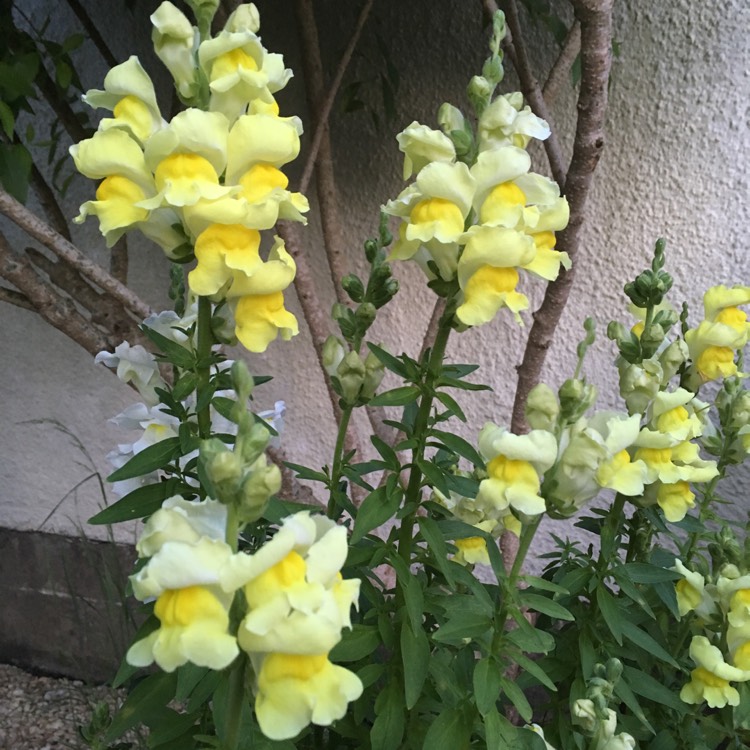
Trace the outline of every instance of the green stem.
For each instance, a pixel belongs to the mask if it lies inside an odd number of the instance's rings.
[[[510,572],[507,581],[508,590],[514,589],[525,559],[531,544],[540,524],[543,514],[541,514],[535,516],[531,522],[523,527],[521,532],[518,549]]]
[[[331,473],[330,486],[330,496],[327,508],[327,514],[329,518],[334,518],[336,513],[338,503],[336,497],[341,476],[343,460],[344,446],[347,430],[353,409],[353,405],[346,405],[343,409],[340,423],[338,429],[337,438],[334,450],[334,459]]]
[[[410,512],[403,518],[400,528],[398,546],[400,556],[407,565],[411,565],[411,547],[413,536],[413,529],[420,503],[420,494],[422,479],[422,472],[418,464],[422,460],[427,440],[427,429],[432,407],[435,383],[440,372],[451,330],[451,321],[453,317],[453,306],[448,304],[441,320],[427,366],[427,371],[424,381],[421,401],[415,422],[413,435],[418,439],[412,453],[412,463],[404,501],[404,505],[412,505]]]
[[[211,432],[210,405],[210,399],[201,398],[210,386],[210,360],[211,348],[214,342],[211,328],[212,302],[206,297],[199,297],[198,306],[197,335],[197,360],[198,364],[196,372],[198,378],[197,391],[197,403],[206,402],[197,412],[199,435],[201,439],[209,439]]]
[[[240,654],[232,666],[229,679],[229,692],[226,712],[225,731],[225,750],[234,750],[238,747],[241,724],[242,710],[245,699],[244,677],[246,664],[244,655]]]

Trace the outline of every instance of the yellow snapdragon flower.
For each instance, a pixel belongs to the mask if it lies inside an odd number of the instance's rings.
[[[332,664],[325,654],[306,655],[275,653],[264,656],[257,671],[257,695],[255,705],[256,716],[261,730],[265,736],[273,740],[291,739],[310,723],[327,726],[345,715],[348,704],[360,697],[364,689],[359,678],[349,670]]]
[[[407,180],[415,173],[419,172],[430,163],[435,162],[453,163],[456,159],[455,148],[452,141],[445,134],[414,121],[396,136],[399,148],[404,154],[403,179]]]
[[[525,148],[531,139],[546,140],[550,134],[550,128],[546,121],[536,116],[528,105],[524,106],[523,96],[519,91],[499,96],[483,111],[479,119],[478,128],[480,151],[496,148],[507,145]]]
[[[681,574],[684,578],[675,584],[675,589],[679,614],[682,618],[691,611],[695,611],[696,615],[703,620],[710,618],[717,610],[715,598],[716,587],[712,584],[707,584],[703,576],[698,572],[690,570],[677,558],[672,569]]]
[[[711,644],[705,636],[693,636],[690,648],[690,657],[697,666],[691,673],[691,681],[682,688],[679,696],[685,703],[698,704],[704,701],[712,708],[722,708],[727,705],[738,706],[740,700],[739,693],[729,682],[744,682],[750,679],[750,672],[727,664],[720,650]]]
[[[186,16],[172,3],[164,0],[150,17],[153,27],[152,38],[156,54],[171,73],[181,96],[188,98],[194,95],[197,87],[194,54],[198,33]]]

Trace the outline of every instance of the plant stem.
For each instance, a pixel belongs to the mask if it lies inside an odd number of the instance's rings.
[[[211,431],[210,408],[210,399],[205,399],[201,396],[206,392],[210,384],[210,356],[213,339],[211,328],[212,305],[209,299],[201,296],[198,300],[197,343],[197,372],[198,382],[196,395],[198,403],[206,402],[197,412],[199,435],[201,439],[209,439]]]
[[[439,375],[451,329],[450,324],[453,317],[454,307],[449,304],[441,319],[433,347],[431,351],[423,384],[422,396],[415,422],[413,434],[417,440],[417,444],[413,450],[411,469],[405,494],[404,505],[414,505],[409,513],[403,519],[400,527],[398,547],[400,556],[407,565],[411,565],[411,548],[414,524],[420,503],[420,494],[422,474],[419,464],[423,457],[427,439],[427,431],[433,400],[435,382]]]
[[[225,744],[226,750],[235,750],[238,746],[243,704],[245,699],[244,677],[245,669],[245,656],[241,653],[232,666],[229,681],[229,690],[225,728]]]
[[[540,513],[528,524],[522,528],[518,549],[510,572],[507,581],[508,588],[514,588],[522,568],[522,566],[531,544],[540,524],[543,514]]]
[[[336,495],[341,476],[345,440],[347,431],[353,408],[353,405],[346,405],[343,409],[338,429],[337,438],[334,451],[334,459],[331,472],[330,487],[330,497],[327,508],[327,517],[334,518],[338,504],[336,499]]]

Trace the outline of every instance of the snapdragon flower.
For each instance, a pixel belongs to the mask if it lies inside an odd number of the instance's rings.
[[[729,682],[745,682],[750,680],[750,672],[727,664],[719,648],[713,646],[705,636],[693,636],[690,647],[690,657],[697,666],[691,673],[691,681],[681,688],[680,697],[685,703],[694,704],[705,702],[712,708],[722,708],[728,705],[739,706],[740,698],[738,691]]]
[[[114,353],[103,351],[98,353],[95,358],[95,364],[103,363],[107,367],[115,369],[119,379],[125,383],[132,383],[149,406],[154,406],[160,402],[154,388],[164,388],[165,384],[159,372],[158,364],[153,355],[140,345],[131,346],[128,342],[123,342],[115,348]]]

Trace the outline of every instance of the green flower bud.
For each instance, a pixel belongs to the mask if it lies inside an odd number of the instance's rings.
[[[563,384],[558,392],[560,407],[560,413],[565,422],[573,422],[583,415],[594,402],[597,396],[597,390],[595,386],[587,384],[584,380],[576,379],[568,379]]]
[[[544,383],[540,383],[531,390],[527,400],[525,413],[528,424],[534,429],[540,429],[552,432],[560,412],[560,407],[556,395],[552,389]]]
[[[235,360],[232,365],[231,372],[232,382],[235,390],[239,396],[238,401],[244,403],[251,394],[254,387],[254,381],[245,362],[241,360]]]
[[[365,399],[371,399],[382,381],[385,371],[384,365],[380,361],[371,351],[365,359],[364,363],[365,367],[365,376],[360,395]]]
[[[330,335],[324,343],[322,353],[323,366],[327,374],[332,377],[336,375],[337,369],[344,358],[346,352],[342,341],[335,336]]]
[[[664,340],[665,336],[665,332],[661,325],[657,324],[652,324],[648,329],[643,332],[640,338],[641,344],[641,348],[645,358],[649,358],[656,352],[660,345]]]
[[[368,262],[372,264],[376,260],[380,247],[377,241],[373,239],[367,239],[364,244],[365,254]]]
[[[502,60],[498,54],[494,54],[485,61],[482,72],[483,76],[491,82],[496,84],[502,80],[504,74]]]
[[[610,658],[605,665],[607,681],[614,687],[621,677],[623,670],[622,662],[616,658]]]
[[[342,287],[354,302],[361,302],[364,297],[365,291],[363,284],[359,277],[353,274],[348,275],[343,277],[341,281]]]
[[[241,522],[248,523],[256,521],[261,517],[270,498],[280,490],[282,481],[280,469],[274,464],[268,464],[265,454],[261,455],[251,467],[242,485],[240,493],[239,515]]]
[[[248,31],[254,33],[258,33],[260,26],[260,20],[258,10],[253,3],[243,3],[234,10],[229,17],[225,26],[225,30],[231,32],[241,32]]]
[[[213,438],[203,441],[200,447],[200,455],[199,459],[203,466],[204,472],[209,485],[208,489],[210,494],[222,503],[227,504],[233,502],[236,494],[243,471],[243,464],[241,458],[233,452],[228,450],[219,439]]]
[[[607,328],[607,337],[611,340],[618,342],[624,341],[630,339],[630,331],[622,324],[616,321],[611,321]]]
[[[463,130],[450,131],[449,136],[454,144],[455,149],[458,156],[464,156],[472,151],[474,144],[473,136],[468,131]]]
[[[661,385],[665,386],[677,372],[689,356],[688,348],[683,339],[678,339],[669,344],[659,357],[659,361],[663,372],[661,381]]]
[[[349,308],[345,305],[337,302],[333,305],[331,314],[333,319],[337,321],[341,319],[347,319],[350,314]]]
[[[270,438],[270,434],[266,426],[259,422],[253,422],[248,429],[241,428],[237,440],[236,449],[240,454],[245,464],[250,464],[256,461],[259,455],[264,452]]]
[[[365,365],[361,358],[357,352],[351,351],[344,358],[337,368],[337,373],[341,387],[342,397],[347,404],[353,404],[356,402],[365,379],[366,371]]]
[[[482,76],[474,76],[471,80],[468,87],[467,94],[470,101],[478,114],[482,113],[489,103],[494,87],[487,79]]]
[[[629,414],[644,413],[650,403],[656,396],[660,389],[663,377],[663,373],[660,363],[653,359],[646,359],[640,364],[630,364],[621,359],[618,363],[620,378],[620,394],[624,398]]]
[[[437,118],[439,126],[446,135],[450,135],[451,131],[461,131],[465,130],[465,118],[459,109],[448,103],[443,103],[438,111]]]
[[[372,303],[366,302],[361,304],[360,304],[355,312],[356,319],[362,322],[367,327],[369,327],[375,319],[377,312],[375,307]]]

